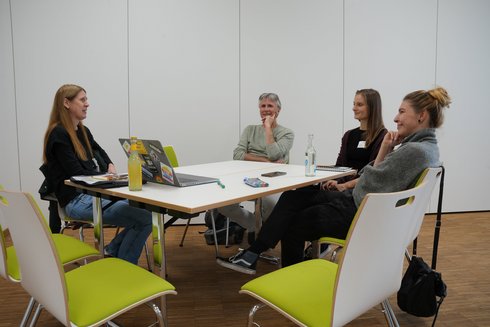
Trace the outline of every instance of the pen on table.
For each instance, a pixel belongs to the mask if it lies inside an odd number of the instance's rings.
[[[217,180],[217,184],[223,189],[225,188],[225,185],[219,180]]]

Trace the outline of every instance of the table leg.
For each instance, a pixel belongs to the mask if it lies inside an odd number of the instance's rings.
[[[104,237],[103,232],[102,211],[101,198],[96,196],[93,196],[93,213],[94,235],[94,239],[96,248],[98,248],[102,256],[103,254],[104,256]]]
[[[217,237],[216,233],[217,233],[215,224],[215,220],[217,211],[216,209],[212,209],[210,215],[211,213],[211,220],[213,232],[214,241],[215,249],[215,256],[217,257],[221,256],[219,254],[219,249]]]
[[[156,266],[160,269],[159,274],[161,278],[166,279],[166,275],[167,271],[166,267],[165,242],[164,217],[163,213],[152,212],[152,244],[153,246],[154,270]],[[160,309],[164,312],[166,312],[166,297],[162,296],[160,300]]]
[[[262,226],[262,198],[258,198],[256,199],[255,200],[255,210],[254,215],[255,213],[255,221],[256,225],[255,232],[257,236]]]

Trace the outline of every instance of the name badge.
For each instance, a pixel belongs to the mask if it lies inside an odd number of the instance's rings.
[[[363,141],[359,141],[358,146],[358,148],[365,148],[365,143],[367,142]]]

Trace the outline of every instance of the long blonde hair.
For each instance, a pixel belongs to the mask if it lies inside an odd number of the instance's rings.
[[[55,95],[49,121],[47,129],[44,136],[43,157],[43,162],[47,165],[46,148],[49,137],[53,129],[58,125],[60,125],[64,127],[68,133],[75,150],[76,156],[82,160],[89,160],[88,155],[78,137],[68,110],[64,105],[65,99],[72,101],[81,91],[86,92],[85,89],[80,86],[72,84],[65,84],[58,89]],[[90,157],[93,157],[92,149],[86,132],[82,122],[80,120],[78,127],[82,133],[83,139],[86,144]]]

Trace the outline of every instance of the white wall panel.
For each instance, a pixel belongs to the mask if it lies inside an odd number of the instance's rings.
[[[311,133],[315,135],[314,144],[317,150],[319,162],[332,163],[336,158],[340,142],[342,123],[342,1],[310,1],[306,2],[290,0],[255,0],[253,1],[241,1],[240,16],[240,46],[241,106],[240,131],[250,124],[261,124],[257,102],[260,93],[273,92],[279,95],[283,108],[278,120],[280,124],[292,129],[295,133],[295,141],[290,155],[291,163],[300,164],[304,162],[304,153],[307,143],[307,134]]]
[[[383,116],[386,127],[390,130],[396,129],[393,119],[404,96],[414,90],[432,88],[435,80],[436,26],[436,0],[395,1],[391,0],[375,0],[371,1],[353,0],[345,0],[345,7],[345,107],[345,130],[349,129],[360,125],[353,119],[352,108],[352,103],[356,89],[373,88],[379,91],[383,102]]]
[[[236,143],[234,138],[238,129],[238,1],[220,0],[198,1],[150,1],[132,1],[130,15],[130,87],[131,133],[139,137],[160,139],[162,143],[174,145],[178,155],[180,163],[185,165],[231,159],[231,152]]]
[[[446,112],[446,121],[439,133],[441,156],[447,169],[444,207],[444,211],[458,211],[489,210],[488,191],[488,185],[490,181],[490,157],[488,135],[488,123],[490,119],[490,111],[487,104],[490,87],[490,66],[488,62],[490,57],[490,2],[485,0],[439,0],[439,15],[437,69],[437,83],[446,87],[453,100],[451,107]]]
[[[383,99],[385,125],[394,129],[393,118],[403,96],[412,90],[432,88],[436,83],[447,88],[453,99],[453,106],[448,110],[445,125],[438,132],[442,158],[447,168],[444,211],[489,210],[485,189],[490,173],[490,159],[484,129],[490,115],[485,106],[490,72],[489,3],[485,0],[370,0],[295,1],[291,0],[164,0],[121,1],[117,0],[61,1],[0,0],[0,94],[2,98],[0,136],[4,141],[1,159],[0,185],[36,193],[43,178],[37,168],[41,163],[43,137],[55,92],[62,83],[76,83],[86,87],[91,105],[86,123],[122,172],[126,169],[126,159],[117,141],[118,137],[132,135],[157,139],[175,146],[183,165],[229,159],[245,125],[260,123],[256,100],[261,92],[277,92],[284,104],[278,123],[293,129],[297,135],[291,154],[291,163],[302,163],[307,134],[313,132],[320,162],[330,163],[336,159],[342,132],[357,125],[351,112],[354,90],[371,87],[379,90]],[[476,166],[470,170],[460,163],[464,160]]]
[[[12,2],[13,38],[14,42],[17,106],[19,129],[19,141],[21,178],[23,190],[36,193],[43,178],[38,169],[41,163],[43,139],[54,95],[59,86],[66,83],[76,83],[86,88],[91,105],[86,125],[90,127],[98,142],[108,151],[109,155],[116,150],[121,151],[114,140],[116,135],[127,131],[127,120],[121,113],[127,112],[127,27],[126,20],[127,12],[126,3],[115,0],[111,1],[87,1],[82,4],[77,1],[58,1],[54,0],[38,2],[17,0]]]
[[[3,102],[0,106],[0,137],[1,143],[0,168],[0,183],[5,189],[20,190],[20,181],[18,159],[17,128],[17,123],[15,103],[14,76],[11,30],[10,8],[9,1],[5,0],[0,0],[0,86],[0,98]]]

